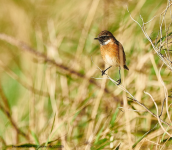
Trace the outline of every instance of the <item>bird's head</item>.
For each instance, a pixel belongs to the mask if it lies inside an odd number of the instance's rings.
[[[105,45],[109,43],[109,41],[110,43],[112,39],[113,41],[114,37],[111,32],[110,32],[106,30],[105,30],[101,32],[100,32],[97,38],[94,38],[94,39],[99,41],[100,45]]]

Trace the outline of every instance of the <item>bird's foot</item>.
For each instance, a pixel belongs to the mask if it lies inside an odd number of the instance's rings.
[[[102,70],[102,76],[107,74],[105,73],[109,68],[113,67],[111,66],[106,69],[104,70]]]
[[[121,79],[120,79],[116,81],[118,86],[119,85],[121,84]]]
[[[102,76],[105,75],[106,70],[102,70]]]

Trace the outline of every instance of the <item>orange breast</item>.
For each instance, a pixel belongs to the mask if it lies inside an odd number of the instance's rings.
[[[101,50],[101,54],[103,59],[108,65],[117,66],[124,66],[125,64],[125,56],[123,48],[121,44],[119,42],[119,45],[118,45],[113,42],[111,42],[106,45],[102,45],[100,49]]]

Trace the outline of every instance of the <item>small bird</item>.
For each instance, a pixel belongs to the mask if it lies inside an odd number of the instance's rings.
[[[97,38],[94,38],[94,39],[99,41],[100,45],[100,48],[102,57],[106,64],[111,65],[108,68],[102,71],[102,76],[106,74],[104,73],[110,68],[113,66],[119,67],[119,74],[120,78],[117,82],[119,83],[117,84],[118,86],[121,82],[121,76],[120,71],[121,67],[122,67],[127,70],[129,70],[127,66],[126,65],[126,58],[124,50],[122,44],[114,37],[112,33],[106,30],[100,32]]]

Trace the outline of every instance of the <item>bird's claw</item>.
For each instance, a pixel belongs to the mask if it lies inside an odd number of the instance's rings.
[[[121,84],[121,79],[120,79],[116,81],[118,86],[119,85]]]
[[[105,75],[105,70],[102,70],[102,76]]]

